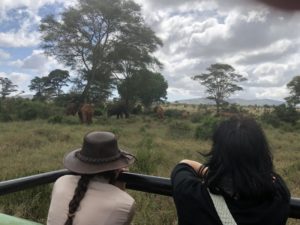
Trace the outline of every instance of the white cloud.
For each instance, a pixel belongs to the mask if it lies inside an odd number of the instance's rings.
[[[10,54],[7,52],[1,49],[0,50],[0,60],[6,60],[10,58]]]
[[[0,47],[29,47],[36,46],[38,45],[40,41],[38,32],[29,32],[26,30],[20,29],[22,30],[20,30],[16,32],[12,31],[4,33],[5,32],[0,32]]]
[[[243,0],[188,0],[184,1],[178,0],[154,0],[148,1],[136,0],[142,7],[144,17],[146,22],[164,42],[164,46],[154,54],[164,63],[163,74],[169,82],[168,94],[169,100],[197,97],[205,97],[204,88],[198,82],[193,81],[190,77],[205,71],[209,65],[217,62],[231,64],[240,73],[247,77],[248,81],[242,84],[244,91],[236,93],[234,97],[259,98],[276,98],[283,99],[288,93],[285,86],[295,75],[300,74],[300,13],[289,14],[273,10],[255,1]],[[12,47],[16,48],[32,46],[37,49],[40,39],[40,35],[36,29],[41,19],[38,13],[41,8],[51,4],[60,4],[66,6],[77,1],[53,0],[2,0],[0,4],[0,22],[14,18],[5,17],[11,9],[18,9],[20,13],[19,20],[20,27],[0,32],[0,47]],[[40,50],[34,50],[31,55],[17,59],[10,63],[16,70],[20,76],[32,75],[27,77],[47,75],[51,70],[64,67],[51,57],[44,56]],[[9,59],[9,52],[0,50],[0,59],[5,60]],[[21,19],[23,14],[27,16]]]
[[[0,77],[6,77],[12,81],[12,83],[18,86],[17,88],[17,92],[14,93],[20,93],[22,91],[28,90],[28,86],[30,83],[31,78],[32,80],[32,75],[24,73],[15,72],[9,73],[0,72]]]
[[[27,8],[33,14],[37,14],[38,11],[41,7],[52,4],[61,4],[67,7],[71,5],[73,5],[78,1],[74,0],[67,0],[69,1],[61,0],[14,0],[1,0],[0,5],[0,12],[1,17],[0,18],[3,20],[7,16],[7,12],[12,9],[21,8]]]
[[[40,71],[44,69],[49,62],[49,60],[43,53],[43,51],[39,50],[34,50],[32,54],[24,59],[21,68],[26,69],[30,69]]]
[[[42,50],[34,50],[31,55],[28,56],[23,59],[19,59],[10,63],[11,65],[19,68],[19,70],[29,71],[32,73],[36,74],[36,76],[45,76],[49,74],[52,70],[57,69],[63,69],[67,68],[63,65],[57,62],[53,57],[49,57],[44,54]]]
[[[209,65],[216,62],[232,64],[239,73],[247,77],[248,81],[242,84],[245,90],[234,95],[239,96],[258,98],[266,97],[283,99],[287,93],[285,85],[294,76],[300,73],[300,53],[299,49],[300,43],[300,14],[294,13],[288,14],[265,6],[254,1],[243,0],[213,1],[188,1],[155,0],[151,1],[138,1],[142,6],[146,21],[164,41],[164,47],[156,54],[165,65],[163,73],[169,82],[169,95],[178,97],[194,95],[196,97],[204,97],[204,88],[194,84],[190,76],[204,72]]]
[[[258,64],[264,62],[272,62],[280,60],[281,62],[284,60],[289,60],[289,57],[293,54],[298,52],[299,47],[299,43],[286,39],[282,39],[273,43],[265,48],[263,48],[259,50],[257,50],[246,52],[241,53],[240,58],[236,60],[238,63],[245,64]]]
[[[7,31],[0,32],[0,47],[37,47],[40,42],[40,35],[37,29],[39,25],[41,18],[38,14],[39,10],[43,7],[52,4],[60,4],[66,7],[76,4],[76,0],[65,1],[63,0],[34,0],[36,1],[28,0],[1,0],[0,5],[0,22],[5,23],[19,23],[19,28],[17,29],[14,27]]]
[[[282,87],[273,87],[265,88],[261,89],[255,88],[255,90],[253,90],[256,98],[263,98],[278,99],[283,100],[285,96],[286,97],[287,97],[289,93],[286,87],[284,86]]]

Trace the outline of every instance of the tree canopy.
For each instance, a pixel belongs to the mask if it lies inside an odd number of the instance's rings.
[[[67,70],[63,70],[57,69],[52,71],[51,71],[48,76],[47,83],[48,81],[47,85],[49,89],[53,94],[54,96],[58,96],[63,93],[62,88],[62,87],[67,86],[68,86],[68,82],[70,82],[69,76],[70,77],[69,73]]]
[[[148,70],[142,70],[135,73],[129,78],[123,80],[118,86],[118,92],[122,99],[129,102],[133,102],[140,101],[145,107],[149,107],[153,102],[163,101],[166,97],[167,93],[168,83],[160,73],[155,73]]]
[[[70,81],[69,76],[70,78],[69,71],[65,70],[56,69],[56,70],[51,71],[48,76],[39,77],[35,77],[35,78],[31,80],[31,82],[29,86],[29,89],[33,91],[37,91],[34,97],[37,99],[43,100],[51,98],[56,97],[63,93],[62,88],[62,87],[67,86]]]
[[[300,103],[300,76],[295,76],[287,85],[287,87],[290,91],[290,96],[286,98],[285,98],[289,104],[296,105]]]
[[[202,73],[198,75],[193,76],[192,79],[200,82],[200,84],[206,87],[206,92],[209,96],[207,98],[215,101],[217,106],[217,112],[219,115],[219,109],[222,104],[225,103],[227,98],[235,92],[243,90],[243,88],[237,85],[238,82],[246,81],[247,79],[242,76],[242,75],[235,73],[235,69],[230,65],[226,64],[217,63],[210,65],[207,69],[208,73]]]
[[[48,55],[54,56],[60,61],[78,71],[78,74],[85,80],[82,96],[85,100],[89,100],[96,86],[101,96],[107,96],[107,92],[111,92],[111,87],[114,83],[115,78],[121,79],[125,76],[130,76],[130,71],[134,69],[155,65],[161,66],[159,62],[151,53],[155,51],[162,43],[150,28],[146,26],[141,14],[140,6],[130,0],[80,0],[76,7],[72,7],[63,12],[60,19],[50,15],[43,19],[40,28],[42,35],[42,47]]]

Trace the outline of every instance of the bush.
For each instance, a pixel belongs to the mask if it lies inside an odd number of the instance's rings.
[[[261,118],[262,121],[268,124],[269,124],[275,128],[278,128],[279,127],[281,123],[280,124],[280,120],[276,114],[272,112],[271,114],[270,112],[266,112],[262,114],[260,118]]]
[[[284,104],[278,106],[277,107],[276,105],[273,112],[266,112],[261,115],[261,120],[266,123],[271,125],[276,128],[278,128],[281,126],[285,126],[284,130],[285,129],[291,129],[286,125],[284,125],[284,123],[288,123],[294,126],[296,126],[299,118],[299,114],[293,106],[287,106]]]
[[[64,116],[62,119],[62,123],[64,124],[73,125],[78,125],[80,122],[78,116]]]
[[[169,134],[172,135],[170,136],[175,138],[182,137],[188,137],[191,133],[192,129],[190,125],[188,123],[184,122],[179,122],[178,121],[171,123],[169,126]]]
[[[54,123],[52,124],[58,123],[62,123],[63,119],[63,117],[59,115],[55,115],[57,116],[53,116],[48,119],[48,123]]]
[[[1,117],[3,121],[20,120],[47,119],[54,115],[63,114],[63,108],[55,106],[54,104],[50,103],[37,101],[33,101],[28,99],[16,98],[6,98],[8,99],[1,100],[0,103],[0,111]]]
[[[133,172],[136,172],[148,174],[152,174],[156,172],[157,167],[162,161],[163,156],[161,151],[159,151],[155,148],[155,144],[152,138],[150,137],[145,137],[138,145],[138,150],[136,154],[137,161],[134,165],[133,170]]]
[[[181,118],[182,112],[183,112],[182,110],[172,109],[168,109],[164,112],[164,116],[166,117],[175,118]]]
[[[7,113],[5,113],[1,112],[0,115],[0,121],[3,122],[9,122],[13,120],[11,116],[12,115],[10,115]]]
[[[18,108],[17,115],[17,119],[26,120],[43,119],[47,119],[54,115],[61,114],[62,116],[63,112],[63,109],[56,106],[52,104],[43,102],[35,101],[25,101],[20,104]]]
[[[69,94],[63,94],[58,96],[53,100],[55,105],[57,106],[64,107],[70,103],[77,103],[81,102],[81,94],[71,93]]]
[[[296,124],[296,123],[299,118],[299,114],[296,109],[296,108],[290,105],[280,104],[282,105],[276,106],[275,105],[274,112],[280,120],[281,120],[285,122],[293,124],[293,125]]]
[[[232,113],[240,113],[240,110],[238,105],[236,104],[230,104],[227,106],[227,110],[225,111]]]
[[[199,113],[195,113],[191,115],[191,122],[196,123],[200,123],[204,116],[203,114]]]
[[[201,122],[199,126],[196,127],[195,136],[196,139],[201,139],[206,140],[211,138],[213,134],[214,131],[219,123],[220,123],[221,119],[216,117],[204,117],[204,118]]]
[[[19,112],[18,114],[18,118],[22,119],[23,120],[33,120],[38,118],[39,111],[38,113],[38,110],[40,109],[34,108],[25,108],[25,109]]]

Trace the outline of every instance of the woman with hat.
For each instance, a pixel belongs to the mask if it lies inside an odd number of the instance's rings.
[[[173,196],[177,210],[179,225],[237,225],[282,225],[286,224],[289,212],[290,193],[283,180],[274,170],[271,154],[267,140],[261,127],[256,123],[254,119],[244,118],[233,118],[224,121],[219,125],[213,135],[213,141],[211,150],[207,155],[207,160],[205,164],[200,163],[192,160],[182,160],[173,170],[171,177],[173,189]]]
[[[116,179],[121,171],[134,162],[134,156],[126,152],[119,149],[115,135],[109,132],[91,132],[85,135],[82,148],[74,150],[66,155],[63,161],[65,168],[79,175],[68,175],[60,177],[55,183],[53,189],[51,202],[48,214],[47,225],[121,225],[130,224],[134,213],[134,209],[135,201],[129,194],[124,191],[122,186],[117,185]]]

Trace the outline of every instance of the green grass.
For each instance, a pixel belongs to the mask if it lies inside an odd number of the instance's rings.
[[[131,167],[131,171],[148,174],[168,177],[175,164],[183,158],[189,158],[201,161],[204,159],[196,152],[207,152],[211,144],[209,140],[205,141],[194,138],[193,132],[199,124],[188,121],[177,123],[172,118],[161,121],[155,118],[140,116],[122,120],[99,118],[92,125],[88,126],[77,123],[72,118],[64,119],[65,124],[51,124],[46,121],[40,120],[24,122],[18,122],[0,123],[0,179],[5,180],[55,170],[62,168],[62,159],[65,153],[81,146],[83,137],[87,132],[96,130],[109,131],[113,132],[117,135],[120,147],[136,155],[139,162]],[[291,191],[292,195],[300,197],[300,132],[288,132],[266,126],[265,130],[273,150],[275,167],[278,173],[284,177]],[[33,220],[38,222],[45,223],[51,192],[52,185],[46,185],[0,197],[0,212]],[[172,225],[177,223],[175,207],[171,198],[129,190],[137,202],[137,209],[134,221],[134,225]],[[297,220],[289,220],[290,225],[297,224]],[[180,129],[174,132],[176,128]]]

